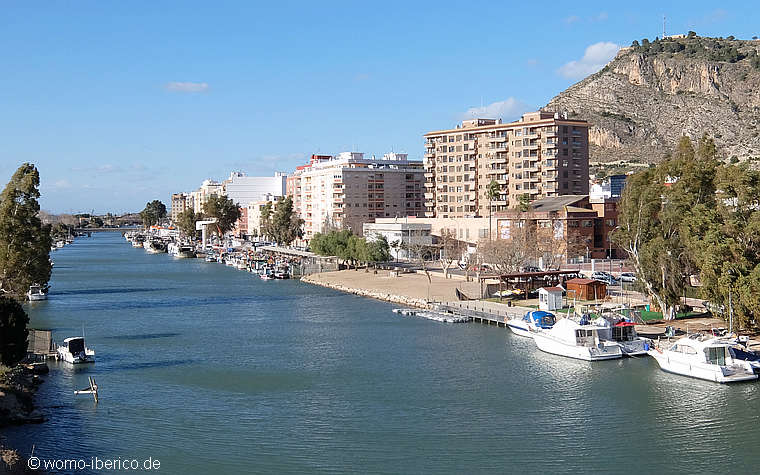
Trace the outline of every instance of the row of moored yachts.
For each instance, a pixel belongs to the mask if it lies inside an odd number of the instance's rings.
[[[262,280],[283,279],[290,279],[290,266],[286,259],[275,261],[262,255],[249,251],[237,250],[216,246],[206,250],[197,250],[193,243],[178,241],[173,237],[164,237],[136,232],[124,234],[126,240],[130,242],[134,248],[144,248],[146,252],[153,254],[166,253],[178,258],[204,258],[206,262],[218,262],[237,269],[256,273]]]
[[[674,341],[657,343],[636,333],[635,324],[623,316],[603,316],[592,320],[587,317],[576,319],[568,317],[557,320],[554,314],[543,311],[530,311],[522,317],[508,320],[507,325],[517,335],[533,339],[540,350],[552,354],[589,361],[609,360],[628,356],[651,355],[663,371],[721,383],[756,380],[760,371],[760,355],[745,348],[737,338],[717,337],[711,334],[690,334]]]

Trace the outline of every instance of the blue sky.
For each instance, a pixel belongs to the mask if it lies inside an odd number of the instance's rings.
[[[171,192],[195,189],[204,178],[222,179],[235,169],[253,175],[292,170],[311,154],[357,150],[378,155],[393,150],[421,159],[423,132],[450,127],[468,115],[503,116],[506,120],[546,104],[552,97],[603,64],[621,46],[628,46],[633,39],[662,35],[662,14],[668,15],[668,34],[695,30],[699,35],[747,38],[760,34],[759,14],[745,2],[636,2],[617,7],[617,2],[359,2],[149,1],[111,2],[82,0],[51,2],[3,1],[0,21],[0,179],[4,184],[21,162],[35,162],[41,173],[42,208],[55,212],[118,212],[141,209],[149,199],[168,201]]]

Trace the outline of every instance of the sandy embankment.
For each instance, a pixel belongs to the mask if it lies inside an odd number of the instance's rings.
[[[440,302],[458,300],[455,293],[457,288],[468,296],[477,297],[481,291],[478,282],[466,282],[460,279],[444,279],[442,275],[432,273],[432,280],[430,284],[426,275],[417,273],[401,274],[395,278],[388,270],[378,270],[376,275],[371,268],[368,273],[363,269],[321,273],[303,277],[302,281],[364,296],[401,304],[426,308],[428,300]]]

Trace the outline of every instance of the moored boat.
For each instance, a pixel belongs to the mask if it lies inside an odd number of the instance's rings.
[[[544,311],[532,311],[527,313],[521,318],[515,318],[507,320],[506,324],[512,332],[520,336],[532,338],[534,332],[541,330],[546,330],[551,329],[556,322],[556,318],[554,314]]]
[[[577,359],[592,361],[622,358],[622,350],[618,344],[605,341],[599,336],[599,332],[605,328],[592,325],[583,325],[567,318],[563,318],[556,322],[551,329],[533,333],[533,337],[538,348],[544,352]]]
[[[654,358],[662,370],[671,373],[721,383],[726,383],[756,380],[758,377],[749,361],[734,358],[729,350],[731,343],[711,335],[692,334],[677,340],[667,348],[656,347],[649,350],[648,354]]]
[[[610,342],[617,343],[625,356],[637,356],[646,354],[653,344],[650,339],[638,336],[636,332],[634,323],[625,320],[621,320],[614,323],[604,317],[600,317],[591,322],[605,329],[600,330],[600,337],[605,340]]]
[[[47,293],[41,285],[37,284],[32,284],[27,293],[27,297],[29,301],[39,301],[48,299]]]
[[[86,347],[84,337],[71,337],[64,340],[62,345],[58,346],[57,351],[58,358],[70,364],[74,364],[95,363],[95,351]]]

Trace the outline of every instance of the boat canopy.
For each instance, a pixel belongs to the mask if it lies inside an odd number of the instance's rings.
[[[83,337],[75,337],[71,338],[68,338],[63,341],[66,343],[68,349],[71,354],[77,354],[85,351],[85,345]]]
[[[532,311],[525,314],[524,319],[528,321],[532,321],[537,327],[544,329],[548,329],[553,327],[556,322],[556,318],[554,314],[544,311]]]

